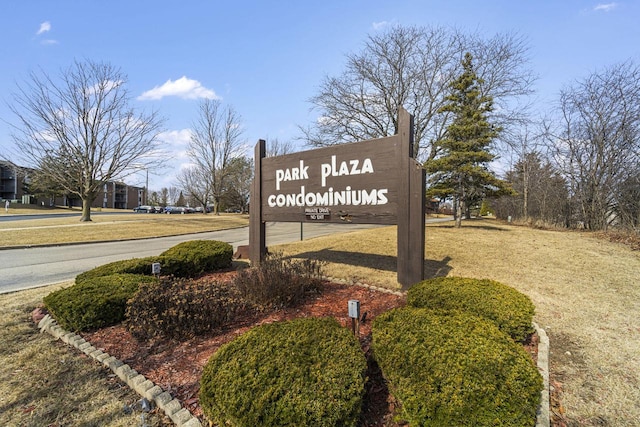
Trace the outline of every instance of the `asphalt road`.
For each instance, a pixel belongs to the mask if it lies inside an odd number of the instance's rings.
[[[240,245],[248,244],[249,227],[244,228],[170,237],[102,243],[96,243],[0,250],[0,293],[4,293],[56,283],[73,279],[79,273],[110,262],[126,259],[157,255],[167,249],[183,241],[198,239],[218,240],[230,243],[235,249]],[[267,223],[267,246],[301,240],[301,228],[300,223]],[[313,224],[305,223],[302,232],[302,237],[306,238],[376,227],[372,225]]]

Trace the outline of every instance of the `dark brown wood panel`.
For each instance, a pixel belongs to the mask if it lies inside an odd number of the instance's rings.
[[[261,190],[260,177],[262,173],[262,163],[266,154],[266,142],[263,140],[259,140],[254,149],[254,166],[255,174],[251,189],[250,210],[249,252],[251,262],[256,265],[261,261],[266,252],[266,228],[262,216]]]
[[[301,152],[288,155],[263,159],[262,170],[262,218],[266,221],[286,221],[307,222],[311,221],[395,224],[398,206],[397,202],[398,196],[397,179],[398,175],[397,154],[400,145],[398,136],[390,137]],[[314,216],[309,214],[308,208],[328,208],[328,214]]]

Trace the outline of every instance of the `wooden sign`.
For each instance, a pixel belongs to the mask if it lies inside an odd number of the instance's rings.
[[[264,158],[262,162],[262,219],[266,221],[297,222],[318,220],[318,213],[327,222],[395,224],[397,220],[398,178],[395,152],[399,152],[398,138],[391,137],[324,148],[281,156]]]
[[[250,225],[250,257],[252,262],[260,262],[266,251],[264,222],[317,222],[387,224],[398,224],[398,281],[406,287],[424,278],[424,237],[425,173],[420,164],[413,159],[413,118],[403,109],[399,109],[399,133],[390,137],[340,145],[275,157],[265,157],[265,142],[260,139],[255,150],[255,175],[251,196]]]

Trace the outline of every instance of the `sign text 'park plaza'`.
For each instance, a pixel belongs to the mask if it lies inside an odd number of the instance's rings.
[[[368,174],[375,174],[373,161],[369,158],[359,159],[340,159],[335,155],[331,155],[328,161],[320,164],[320,185],[324,191],[307,192],[304,183],[309,180],[309,165],[305,165],[305,160],[300,160],[297,166],[275,170],[275,191],[280,191],[282,182],[299,181],[300,185],[299,190],[294,193],[273,193],[268,196],[267,203],[270,207],[295,207],[335,206],[382,205],[388,203],[388,188],[375,188],[371,189],[353,188],[350,184],[342,188],[327,187],[327,179],[331,177],[337,177]]]

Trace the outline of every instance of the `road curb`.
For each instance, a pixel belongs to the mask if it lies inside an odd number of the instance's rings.
[[[173,398],[171,394],[152,382],[123,362],[96,348],[77,334],[64,330],[48,313],[39,321],[37,326],[41,333],[45,332],[75,348],[111,370],[127,385],[142,397],[153,403],[165,413],[177,427],[202,427],[200,421],[196,418],[185,408],[181,404],[178,399]]]

